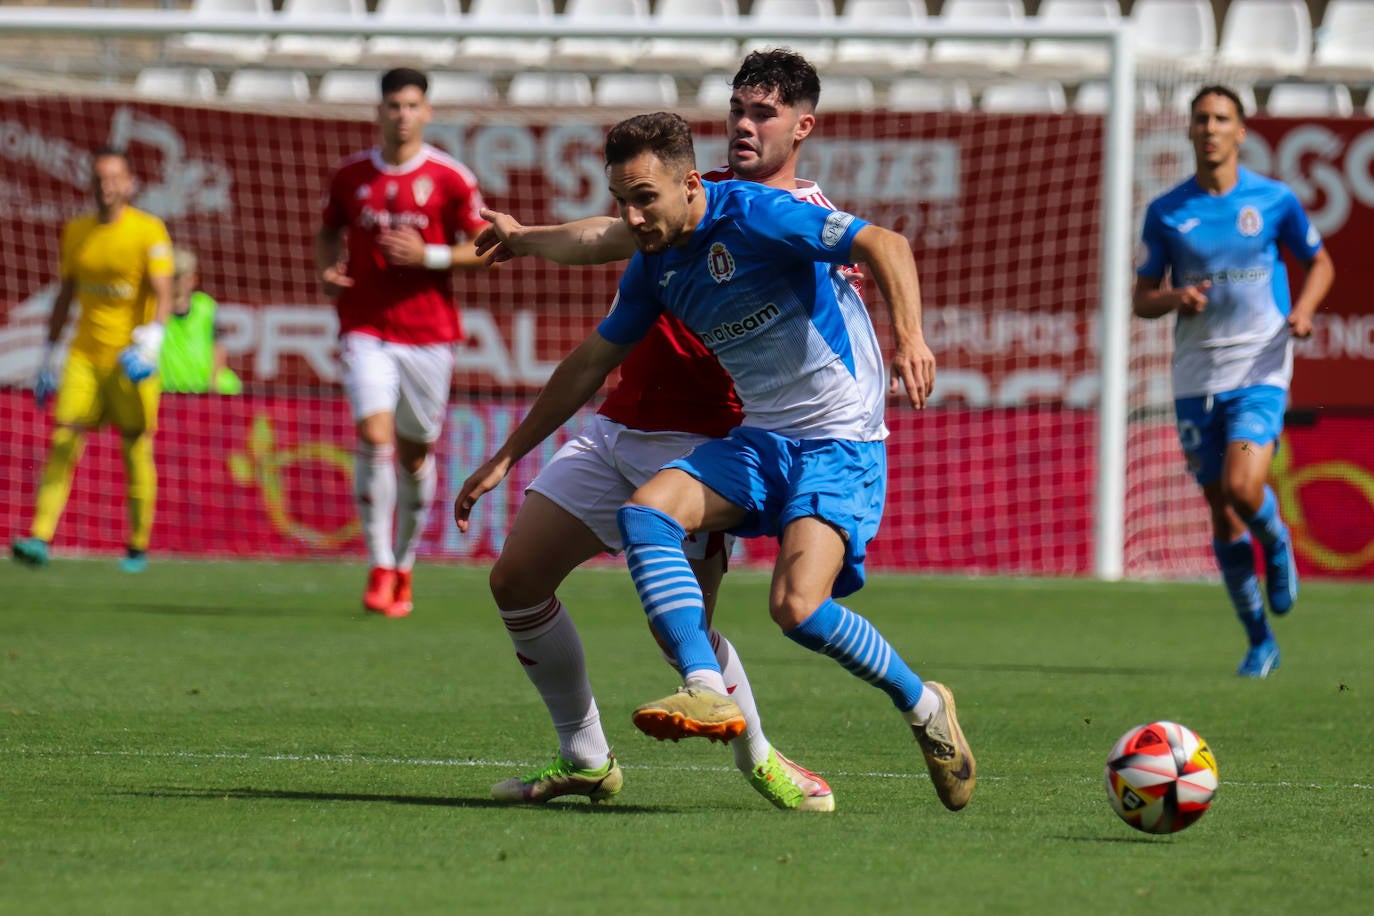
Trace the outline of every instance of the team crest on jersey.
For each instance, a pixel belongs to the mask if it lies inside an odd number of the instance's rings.
[[[433,181],[426,176],[421,176],[412,183],[412,191],[413,197],[417,206],[423,207],[430,197],[434,189]]]
[[[722,242],[716,242],[711,245],[708,255],[708,270],[711,276],[718,284],[731,279],[734,275],[736,268],[735,259]]]
[[[1258,210],[1252,206],[1246,206],[1241,209],[1237,219],[1237,229],[1241,235],[1248,237],[1257,236],[1263,228],[1263,220]]]

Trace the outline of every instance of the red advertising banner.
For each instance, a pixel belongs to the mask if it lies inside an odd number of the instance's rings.
[[[889,490],[884,524],[870,548],[870,568],[889,571],[1085,575],[1092,572],[1092,417],[1088,412],[1049,408],[1004,413],[994,433],[1013,445],[999,464],[975,458],[990,427],[987,412],[952,409],[894,415],[889,443]],[[346,404],[340,397],[164,397],[156,451],[160,480],[153,550],[161,555],[273,557],[363,557],[352,497],[353,431]],[[1295,426],[1286,431],[1274,479],[1284,515],[1293,528],[1300,571],[1325,576],[1374,576],[1374,417],[1322,417],[1315,425]],[[482,499],[468,534],[459,534],[450,517],[456,486],[508,435],[528,406],[524,403],[452,406],[438,452],[442,484],[422,541],[422,558],[488,561],[498,553],[528,483],[582,419],[578,418],[519,464],[505,484]],[[116,434],[108,430],[91,436],[54,546],[59,554],[119,551],[125,534],[123,467]],[[47,423],[22,392],[0,392],[0,411],[33,434],[12,436],[0,456],[0,490],[25,496],[0,505],[0,531],[25,533],[45,452]],[[771,541],[742,542],[733,561],[738,565],[769,564],[776,552]],[[1208,536],[1205,520],[1176,539],[1176,549],[1205,552]],[[1037,446],[1047,436],[1059,437],[1068,447],[1052,454]],[[1023,482],[1052,474],[1057,487],[1026,487]],[[1157,435],[1173,435],[1165,422]],[[1048,535],[1044,518],[1056,520]]]

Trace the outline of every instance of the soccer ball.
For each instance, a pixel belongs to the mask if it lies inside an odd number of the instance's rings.
[[[1197,821],[1207,810],[1218,786],[1218,771],[1215,759],[1206,742],[1189,728],[1170,721],[1159,721],[1133,728],[1118,740],[1109,755],[1105,771],[1105,784],[1108,797],[1115,813],[1130,826],[1147,833],[1164,834],[1180,831]]]

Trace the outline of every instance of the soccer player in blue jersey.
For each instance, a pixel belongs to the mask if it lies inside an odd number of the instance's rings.
[[[1258,541],[1263,553],[1269,610],[1280,616],[1292,610],[1298,590],[1291,540],[1267,477],[1280,435],[1292,371],[1292,338],[1310,337],[1313,315],[1333,283],[1335,266],[1291,188],[1239,166],[1240,148],[1246,136],[1244,107],[1233,89],[1215,85],[1202,88],[1192,101],[1189,134],[1195,153],[1196,175],[1151,202],[1142,227],[1146,258],[1138,269],[1133,301],[1134,313],[1149,320],[1177,312],[1172,377],[1179,436],[1190,469],[1211,508],[1214,550],[1228,594],[1249,638],[1249,648],[1236,673],[1262,679],[1278,666],[1281,654],[1268,623],[1257,576],[1253,542]],[[1290,302],[1288,277],[1277,247],[1282,244],[1304,267],[1305,276],[1296,302]]]
[[[919,285],[911,249],[903,236],[843,213],[803,203],[787,192],[750,182],[702,182],[687,123],[676,115],[660,113],[628,119],[612,128],[605,147],[610,190],[638,248],[620,282],[611,313],[560,367],[560,390],[536,403],[526,421],[544,424],[568,415],[591,395],[665,310],[683,321],[714,353],[733,378],[744,408],[744,425],[669,464],[633,495],[618,517],[629,568],[651,623],[674,658],[686,684],[672,695],[637,708],[635,726],[659,739],[699,736],[729,741],[746,727],[738,706],[730,699],[708,635],[701,591],[682,548],[687,533],[727,530],[742,536],[777,536],[782,544],[770,596],[770,615],[791,639],[836,661],[887,693],[916,736],[941,801],[953,811],[967,805],[976,781],[975,762],[958,723],[952,693],[936,681],[922,682],[870,622],[834,601],[861,588],[866,545],[877,532],[886,490],[885,389],[881,352],[866,308],[840,267],[865,262],[892,311],[895,343],[892,389],[902,382],[914,407],[923,407],[933,385],[936,364],[921,332]]]

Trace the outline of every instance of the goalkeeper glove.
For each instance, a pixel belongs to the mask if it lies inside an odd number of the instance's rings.
[[[164,329],[161,323],[155,321],[136,327],[132,333],[132,343],[119,354],[119,362],[128,378],[135,383],[141,382],[155,373],[158,367],[158,360],[164,336]]]
[[[57,375],[52,365],[55,346],[54,341],[46,341],[44,353],[37,372],[33,386],[34,398],[37,407],[41,410],[45,409],[48,402],[57,390]]]

